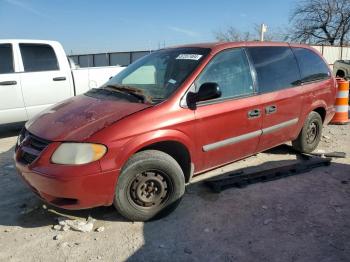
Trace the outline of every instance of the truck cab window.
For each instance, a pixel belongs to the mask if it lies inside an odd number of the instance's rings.
[[[11,44],[0,44],[0,74],[12,73],[14,72],[13,57],[12,47]]]
[[[59,70],[58,62],[54,51],[52,47],[48,45],[42,44],[20,44],[20,49],[22,56],[23,64],[25,73],[26,72],[49,71],[55,70]]]

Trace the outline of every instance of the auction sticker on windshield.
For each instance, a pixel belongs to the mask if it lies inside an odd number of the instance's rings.
[[[199,60],[202,56],[203,55],[195,54],[179,54],[177,58],[175,59],[191,60]]]

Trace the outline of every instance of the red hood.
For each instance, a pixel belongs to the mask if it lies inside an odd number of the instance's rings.
[[[85,95],[81,95],[64,101],[53,106],[42,112],[26,123],[26,127],[28,131],[37,136],[52,141],[82,141],[98,131],[122,118],[151,106],[150,104],[133,103],[123,100],[117,100],[97,99]]]

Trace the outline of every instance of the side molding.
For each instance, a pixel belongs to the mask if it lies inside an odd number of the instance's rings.
[[[298,123],[299,119],[298,118],[294,118],[294,119],[289,120],[276,125],[271,126],[263,129],[244,134],[239,136],[233,137],[223,140],[209,144],[203,146],[203,151],[206,152],[222,147],[229,145],[230,145],[254,138],[264,134],[268,134],[295,124]]]

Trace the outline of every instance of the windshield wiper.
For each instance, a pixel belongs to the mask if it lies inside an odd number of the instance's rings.
[[[141,89],[136,88],[134,87],[123,85],[119,85],[115,84],[115,85],[108,84],[108,85],[102,87],[103,89],[112,90],[113,90],[131,95],[135,97],[139,100],[140,100],[144,103],[152,103],[152,97],[149,96],[143,93],[145,92]]]

